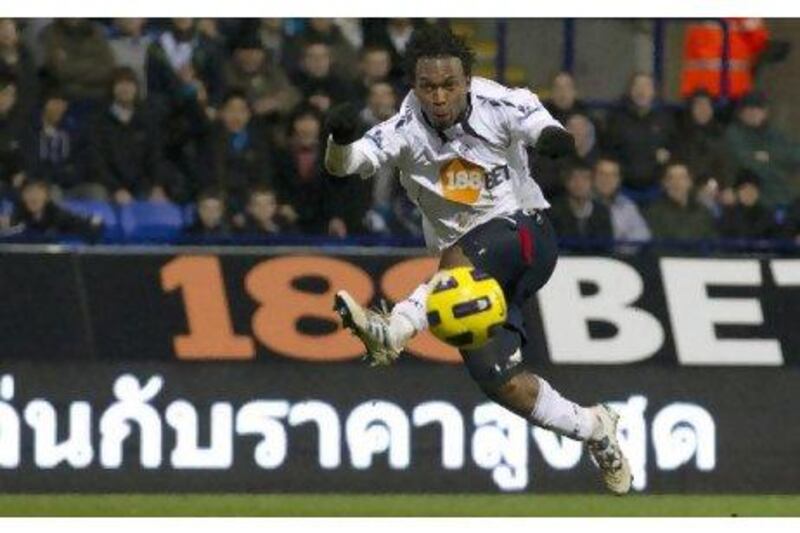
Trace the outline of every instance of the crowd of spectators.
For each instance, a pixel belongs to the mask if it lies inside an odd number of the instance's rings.
[[[0,212],[0,232],[22,226],[30,231],[98,234],[100,221],[70,214],[63,201],[101,201],[119,207],[137,202],[170,203],[187,207],[191,217],[184,230],[190,236],[275,235],[382,236],[421,237],[421,215],[404,195],[391,168],[372,179],[329,179],[322,165],[324,112],[343,100],[357,103],[365,129],[392,116],[409,88],[402,71],[402,54],[416,26],[429,22],[410,19],[186,19],[0,19],[0,199],[12,208]],[[582,101],[571,74],[559,73],[548,88],[537,88],[550,112],[574,135],[577,155],[566,161],[532,160],[531,172],[553,203],[552,218],[561,237],[596,242],[600,247],[615,239],[621,252],[650,240],[730,238],[795,238],[800,232],[800,148],[769,121],[769,104],[762,93],[748,94],[729,111],[702,91],[692,94],[680,111],[660,104],[652,76],[637,73],[617,106],[601,110]]]
[[[718,102],[702,89],[690,95],[680,108],[660,104],[652,75],[635,74],[618,105],[602,109],[590,109],[580,98],[572,75],[563,72],[554,77],[545,106],[569,129],[576,141],[576,157],[561,161],[533,161],[533,173],[553,203],[552,216],[559,236],[588,248],[599,246],[608,249],[610,241],[618,241],[617,251],[629,251],[646,242],[677,243],[714,240],[760,247],[757,241],[767,239],[800,243],[800,145],[770,123],[768,100],[763,92],[751,92],[735,102]]]

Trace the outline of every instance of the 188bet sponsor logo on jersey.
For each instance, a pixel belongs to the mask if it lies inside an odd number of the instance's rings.
[[[443,196],[449,200],[465,204],[474,204],[478,199],[485,183],[486,172],[483,168],[477,165],[459,158],[448,162],[440,170],[440,183],[442,188]]]
[[[483,167],[463,159],[457,158],[446,163],[440,168],[439,179],[443,195],[446,199],[456,202],[469,205],[477,202],[483,189],[489,190],[508,179],[508,170],[506,166],[497,167],[488,172]]]

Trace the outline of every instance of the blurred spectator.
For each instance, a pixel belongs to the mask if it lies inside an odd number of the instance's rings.
[[[83,179],[80,159],[83,149],[80,134],[74,126],[70,126],[66,118],[69,107],[69,103],[64,95],[56,90],[52,90],[45,96],[40,116],[23,138],[23,147],[25,155],[27,173],[45,179],[57,189],[59,194],[63,193],[81,195],[80,185]]]
[[[195,219],[193,223],[184,229],[184,234],[196,237],[226,237],[231,235],[231,229],[226,216],[225,196],[223,192],[217,188],[211,186],[211,188],[201,191],[197,198]]]
[[[258,37],[255,33],[243,34],[233,45],[233,54],[231,60],[226,64],[225,75],[227,88],[244,92],[250,101],[255,115],[287,115],[300,99],[297,91],[290,83],[284,71],[280,66],[269,61]]]
[[[553,78],[550,89],[550,97],[542,103],[554,118],[564,125],[570,116],[577,113],[588,117],[588,110],[583,102],[577,99],[577,91],[574,79],[570,73],[562,71]]]
[[[354,80],[358,74],[358,56],[356,50],[350,42],[344,37],[332,18],[309,18],[305,29],[293,38],[293,45],[289,48],[290,54],[287,59],[291,64],[298,65],[302,59],[298,54],[302,54],[308,45],[312,43],[325,43],[329,48],[331,56],[332,70],[336,76],[346,80]]]
[[[707,209],[696,201],[692,195],[693,179],[688,167],[684,163],[673,162],[666,167],[663,174],[662,183],[665,196],[653,202],[645,212],[646,217],[654,238],[659,239],[671,239],[684,240],[714,238],[716,234],[713,218]]]
[[[147,81],[146,74],[148,50],[153,41],[152,36],[145,33],[144,29],[147,22],[147,18],[116,18],[113,23],[113,32],[109,42],[116,66],[126,66],[132,69],[136,75],[139,87],[143,97],[147,96]]]
[[[258,21],[257,27],[255,30],[259,38],[262,47],[267,55],[267,59],[272,65],[285,66],[286,48],[285,44],[286,38],[283,27],[283,19],[279,18],[263,18]]]
[[[21,42],[19,36],[17,21],[13,19],[0,19],[0,72],[9,73],[16,77],[21,109],[29,111],[36,103],[38,87],[37,70],[33,56]]]
[[[790,179],[800,166],[800,146],[780,131],[770,125],[768,102],[762,93],[750,93],[741,99],[736,119],[728,128],[725,135],[726,143],[736,170],[747,168],[755,172],[761,180],[762,201],[768,206],[787,205],[798,195],[798,185],[790,183]]]
[[[604,204],[592,198],[592,169],[580,163],[575,163],[566,171],[565,180],[566,196],[556,199],[550,212],[551,218],[557,234],[562,239],[588,239],[600,242],[588,243],[595,245],[603,245],[605,241],[610,241],[613,236],[611,217],[609,210]]]
[[[77,235],[93,241],[100,237],[103,229],[103,223],[98,215],[91,218],[83,217],[70,212],[56,205],[51,198],[48,183],[40,178],[33,178],[26,181],[22,187],[20,199],[11,217],[11,226],[18,231],[51,236],[68,235]]]
[[[274,235],[294,232],[294,227],[279,214],[279,208],[275,191],[264,185],[255,185],[250,190],[248,197],[243,225],[241,229],[241,233],[252,235]]]
[[[651,237],[650,230],[639,209],[633,201],[620,191],[621,183],[621,174],[619,162],[607,157],[600,157],[595,164],[593,177],[595,190],[598,200],[610,210],[613,236],[616,241],[649,241]],[[631,251],[629,247],[621,251]]]
[[[671,115],[655,108],[656,93],[653,77],[647,74],[636,74],[632,79],[628,93],[622,100],[621,108],[612,113],[609,119],[606,140],[609,149],[622,164],[624,186],[635,201],[647,201],[658,194],[657,178],[663,165],[669,161],[674,137],[674,128]]]
[[[733,203],[733,193],[731,188],[727,158],[724,141],[724,129],[715,116],[714,103],[709,93],[701,90],[691,95],[688,99],[678,127],[678,133],[675,145],[674,156],[677,160],[685,162],[693,176],[700,182],[708,183],[719,188],[721,192],[721,200],[727,204]]]
[[[244,93],[233,90],[226,95],[221,109],[219,123],[210,139],[210,145],[207,150],[207,155],[210,159],[207,165],[206,185],[215,186],[223,191],[234,211],[243,209],[249,187],[257,183],[271,183],[273,178],[273,165],[271,153],[264,137],[252,124],[252,112]]]
[[[61,88],[68,99],[73,102],[90,100],[97,101],[105,96],[114,65],[114,59],[103,29],[98,23],[85,19],[68,18],[56,20],[43,30],[42,39],[45,52],[45,60],[44,71],[49,82]]]
[[[19,140],[25,127],[25,118],[18,103],[18,93],[16,77],[12,74],[0,72],[0,198],[12,189],[20,186],[25,178],[23,152]]]
[[[159,131],[151,116],[139,100],[138,81],[134,72],[128,67],[120,67],[114,71],[110,92],[112,97],[109,105],[100,111],[92,130],[89,159],[89,181],[104,185],[107,193],[119,204],[129,203],[136,197],[147,197],[155,193],[160,200],[170,193],[162,157]]]
[[[392,68],[390,74],[391,78],[401,80],[405,77],[403,59],[405,51],[415,27],[426,23],[421,19],[398,18],[382,19],[364,19],[362,23],[364,28],[364,45],[377,45],[385,47],[390,51]]]
[[[349,99],[352,93],[352,87],[345,81],[333,73],[331,69],[331,54],[329,45],[323,41],[308,42],[304,49],[300,72],[295,76],[294,83],[303,95],[305,101],[324,113],[334,104]]]
[[[600,151],[597,143],[596,130],[594,124],[586,114],[576,113],[567,117],[564,127],[572,134],[574,139],[577,157],[580,162],[588,166],[593,166],[599,156]]]
[[[362,121],[367,127],[371,127],[392,117],[397,111],[397,99],[393,86],[387,82],[376,82],[369,87],[366,105],[362,110],[360,116]]]
[[[275,187],[281,203],[286,205],[279,212],[291,223],[295,223],[302,232],[313,234],[324,234],[329,233],[342,237],[347,234],[347,227],[341,216],[333,216],[346,206],[339,204],[342,199],[335,195],[333,178],[324,172],[322,165],[323,157],[323,148],[321,144],[321,117],[317,109],[305,107],[296,111],[290,120],[287,148],[279,151],[276,155],[276,176]]]
[[[736,204],[724,209],[719,225],[721,237],[732,238],[744,238],[748,239],[771,238],[778,236],[779,232],[775,220],[775,213],[760,201],[760,180],[756,174],[744,168],[738,174],[735,185]]]
[[[361,49],[360,58],[360,79],[357,85],[357,98],[362,102],[366,101],[370,87],[375,83],[382,82],[388,82],[398,88],[396,81],[390,78],[390,74],[392,66],[390,53],[385,47],[373,45]]]
[[[161,34],[148,50],[147,69],[148,93],[163,101],[170,102],[175,95],[194,87],[196,91],[202,88],[207,94],[207,100],[213,107],[220,102],[223,92],[221,51],[215,42],[197,30],[196,20],[187,18],[176,18],[171,21],[169,29]]]

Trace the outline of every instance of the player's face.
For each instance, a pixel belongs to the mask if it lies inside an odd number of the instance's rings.
[[[467,95],[469,88],[469,81],[464,72],[461,60],[455,57],[437,57],[433,58],[422,58],[417,60],[414,85],[414,91],[421,104],[423,110],[430,121],[438,129],[446,129],[454,124],[467,107]]]

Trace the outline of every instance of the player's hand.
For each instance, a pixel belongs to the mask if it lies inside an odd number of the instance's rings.
[[[574,157],[576,153],[574,138],[570,133],[560,127],[548,126],[541,133],[535,147],[535,153],[540,156],[552,159],[556,159],[564,157]]]
[[[358,111],[355,106],[349,103],[343,103],[332,107],[327,113],[325,122],[326,130],[331,133],[335,143],[341,145],[350,144],[359,138],[360,122]]]

